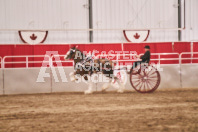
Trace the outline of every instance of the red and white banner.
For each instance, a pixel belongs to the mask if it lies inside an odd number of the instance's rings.
[[[42,43],[46,40],[48,33],[48,31],[19,31],[19,35],[21,39],[24,43],[33,44],[38,44]]]
[[[149,35],[150,31],[151,30],[137,30],[139,31],[131,30],[125,30],[123,31],[125,38],[128,42],[139,43],[146,41]]]

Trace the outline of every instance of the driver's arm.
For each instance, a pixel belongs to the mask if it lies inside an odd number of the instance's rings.
[[[143,59],[141,60],[144,61],[145,61],[149,59],[150,57],[150,56],[149,52],[145,52],[145,54],[139,58]]]

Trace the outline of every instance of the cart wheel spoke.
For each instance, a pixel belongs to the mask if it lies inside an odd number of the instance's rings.
[[[137,91],[141,93],[147,93],[155,91],[158,87],[160,83],[160,75],[158,71],[153,66],[149,66],[145,68],[138,73],[140,74],[131,74],[130,77],[130,81],[133,88]]]

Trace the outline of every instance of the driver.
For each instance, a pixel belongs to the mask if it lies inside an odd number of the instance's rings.
[[[143,56],[139,56],[137,55],[136,57],[141,59],[141,61],[134,62],[132,68],[133,69],[139,65],[143,63],[147,63],[147,65],[150,61],[150,46],[146,45],[144,48],[145,52]]]

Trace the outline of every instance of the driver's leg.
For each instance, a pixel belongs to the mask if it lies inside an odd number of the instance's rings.
[[[130,74],[132,72],[134,68],[135,68],[143,62],[141,61],[136,61],[138,62],[134,62],[132,68],[131,67]]]

